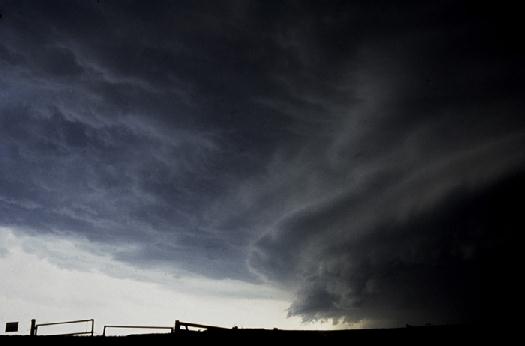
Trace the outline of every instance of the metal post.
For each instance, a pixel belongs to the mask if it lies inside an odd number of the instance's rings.
[[[37,330],[36,323],[36,319],[32,319],[31,321],[30,334],[31,336],[35,336],[36,334],[36,328]]]
[[[180,330],[180,322],[181,321],[177,320],[175,322],[175,332],[181,331]]]

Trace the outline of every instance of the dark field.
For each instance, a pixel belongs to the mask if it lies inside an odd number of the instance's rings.
[[[201,332],[182,331],[172,334],[151,334],[107,337],[97,336],[92,337],[50,336],[0,336],[0,345],[15,343],[41,344],[116,345],[130,344],[161,345],[189,345],[202,342],[204,344],[221,343],[251,342],[255,343],[284,342],[291,343],[304,342],[325,345],[329,343],[340,343],[352,345],[368,345],[372,344],[391,345],[444,345],[448,343],[456,343],[460,342],[470,344],[481,340],[485,342],[493,339],[493,335],[488,329],[470,326],[437,326],[433,327],[414,327],[395,329],[375,329],[328,331],[295,331],[252,329],[226,330],[212,330]]]

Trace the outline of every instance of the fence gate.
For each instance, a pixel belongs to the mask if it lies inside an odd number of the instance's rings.
[[[60,334],[54,334],[57,335],[68,335],[72,336],[77,335],[88,335],[93,336],[94,334],[94,319],[89,319],[69,321],[61,322],[43,323],[37,324],[35,319],[32,319],[31,322],[30,335],[34,336],[37,335],[38,328],[40,327],[56,325],[68,324],[85,323],[90,322],[91,324],[91,331],[83,332],[68,333]]]

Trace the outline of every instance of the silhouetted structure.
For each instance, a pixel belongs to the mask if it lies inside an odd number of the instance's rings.
[[[18,322],[7,322],[5,328],[5,332],[7,333],[18,332]]]
[[[175,332],[179,331],[183,331],[181,327],[184,327],[186,331],[189,331],[189,327],[192,327],[207,330],[205,331],[216,330],[229,330],[231,329],[215,326],[214,326],[199,324],[186,322],[182,322],[176,319],[175,324]],[[235,327],[231,328],[234,329],[238,329]]]
[[[88,319],[78,320],[59,322],[44,323],[38,324],[36,323],[36,319],[32,319],[31,321],[30,334],[32,336],[36,336],[37,334],[38,327],[48,326],[55,325],[71,324],[91,322],[91,330],[87,332],[80,332],[60,334],[59,335],[63,336],[67,336],[88,335],[93,336],[94,334],[94,319]]]

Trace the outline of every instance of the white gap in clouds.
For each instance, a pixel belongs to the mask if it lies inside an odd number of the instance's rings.
[[[286,293],[265,285],[257,285],[229,280],[213,280],[200,277],[168,276],[159,272],[151,272],[111,260],[110,256],[88,251],[90,244],[79,246],[78,242],[54,236],[35,236],[23,235],[10,228],[0,228],[0,334],[4,334],[5,322],[20,321],[20,334],[28,334],[30,319],[35,318],[38,323],[95,318],[95,334],[100,334],[104,324],[173,326],[175,319],[225,327],[299,329],[329,329],[334,327],[329,323],[301,323],[300,317],[287,318],[287,309],[291,298]],[[88,325],[74,325],[65,327],[39,328],[39,334],[81,331],[87,331]],[[113,330],[111,334],[131,334],[133,330]],[[163,276],[168,284],[161,283]]]

